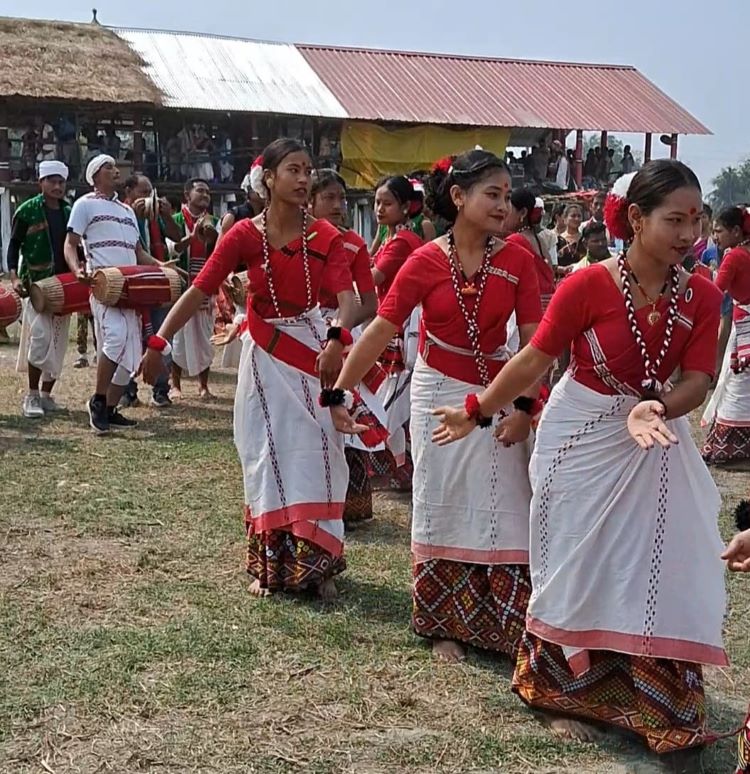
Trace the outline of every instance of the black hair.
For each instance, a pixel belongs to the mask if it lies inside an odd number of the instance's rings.
[[[661,159],[648,162],[635,174],[628,189],[627,202],[638,206],[643,215],[648,215],[655,209],[661,205],[666,198],[675,191],[681,188],[688,187],[695,188],[700,193],[701,189],[699,181],[694,172],[682,162],[669,159]]]
[[[134,172],[125,179],[123,183],[123,188],[132,190],[133,188],[137,187],[140,179],[144,178],[148,179],[148,176],[143,173],[139,172]]]
[[[707,203],[703,203],[703,213],[708,216],[710,220],[713,216],[713,211],[712,207]]]
[[[716,221],[722,226],[727,229],[738,228],[743,231],[744,209],[738,206],[732,206],[722,210],[717,216]]]
[[[532,213],[535,207],[536,201],[536,196],[527,188],[515,188],[511,194],[511,203],[514,208],[519,211],[525,209],[526,211],[526,223],[529,225],[537,225],[538,221],[532,224]]]
[[[407,177],[401,175],[397,176],[387,176],[380,179],[375,186],[375,191],[385,187],[401,205],[410,204],[415,199],[416,193],[412,184]]]
[[[276,171],[284,159],[293,153],[300,152],[309,153],[305,145],[295,139],[287,138],[280,138],[270,143],[264,150],[262,154],[262,169],[264,173],[267,171]],[[263,185],[267,193],[267,200],[270,200],[270,192],[263,178]]]
[[[596,221],[590,221],[584,228],[582,232],[582,238],[587,239],[592,236],[596,234],[606,233],[606,227],[604,223]]]
[[[573,201],[563,205],[562,215],[565,217],[572,209],[578,209],[583,217],[583,209],[582,205],[578,202]]]
[[[506,162],[491,152],[479,149],[475,149],[461,154],[453,158],[449,169],[445,170],[442,164],[437,165],[425,181],[426,202],[431,211],[452,225],[459,213],[449,193],[454,184],[466,192],[488,176],[498,171],[503,171],[510,176],[509,168]]]
[[[592,202],[598,199],[602,199],[602,200],[606,199],[607,194],[607,190],[599,189],[601,190],[597,190],[592,199]]]
[[[347,187],[342,176],[334,170],[325,168],[327,169],[314,170],[311,192],[312,199],[319,193],[331,185],[336,184],[341,186],[346,193]]]
[[[210,184],[208,180],[199,177],[195,177],[187,180],[184,185],[184,192],[186,195],[189,194],[198,183],[202,183],[210,188]]]
[[[564,203],[560,202],[554,205],[551,211],[551,216],[553,224],[556,218],[563,216],[566,209],[566,204]]]

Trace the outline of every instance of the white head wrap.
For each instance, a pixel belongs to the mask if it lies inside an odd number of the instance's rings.
[[[109,163],[116,166],[116,162],[114,158],[105,154],[100,154],[92,159],[88,164],[86,170],[86,180],[90,185],[94,186],[94,177],[99,170],[106,164]]]
[[[63,162],[56,160],[46,160],[39,163],[39,178],[41,179],[52,176],[59,176],[66,180],[68,179],[69,173],[68,167]]]

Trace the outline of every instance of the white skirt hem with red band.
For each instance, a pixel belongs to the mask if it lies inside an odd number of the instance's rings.
[[[68,343],[70,315],[59,315],[41,314],[36,312],[28,299],[23,300],[23,312],[16,369],[20,373],[27,373],[29,364],[40,370],[42,382],[58,381],[61,375]]]
[[[214,298],[210,296],[208,308],[200,308],[180,331],[174,335],[172,357],[175,364],[179,367],[189,376],[197,376],[212,365],[214,354],[214,348],[211,340],[214,329]]]
[[[641,450],[627,431],[626,418],[639,399],[633,396],[600,394],[582,385],[566,374],[553,390],[539,425],[529,471],[534,492],[531,511],[531,572],[533,589],[526,627],[533,635],[562,646],[569,664],[577,675],[588,670],[588,650],[608,650],[638,656],[679,660],[723,666],[728,663],[722,642],[722,627],[725,605],[724,568],[720,556],[724,547],[717,528],[720,495],[690,436],[688,421],[685,416],[667,423],[681,442],[667,449]]]
[[[243,471],[246,508],[253,532],[282,528],[314,543],[335,556],[343,553],[344,528],[342,519],[349,474],[344,452],[344,437],[333,428],[329,409],[319,406],[320,382],[307,373],[270,355],[245,332],[240,365],[234,412],[234,436]],[[325,324],[317,308],[300,317],[266,321],[316,352],[320,351],[320,342],[325,340]]]
[[[411,435],[414,466],[413,487],[412,554],[416,563],[436,559],[489,565],[528,563],[528,523],[531,492],[528,476],[531,439],[507,448],[495,440],[493,428],[475,429],[469,436],[446,447],[440,447],[432,443],[431,436],[438,423],[431,411],[443,405],[462,406],[467,394],[478,391],[478,386],[451,378],[427,365],[420,355],[413,373],[411,388]]]

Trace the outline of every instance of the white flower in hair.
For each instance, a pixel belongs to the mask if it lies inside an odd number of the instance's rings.
[[[633,172],[621,176],[617,179],[612,188],[610,193],[619,198],[627,198],[628,192],[633,179],[637,173]]]

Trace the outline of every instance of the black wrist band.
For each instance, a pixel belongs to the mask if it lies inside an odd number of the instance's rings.
[[[518,396],[513,402],[513,407],[517,410],[527,414],[531,415],[537,400],[527,396]]]
[[[343,389],[329,388],[325,388],[320,391],[319,403],[322,408],[335,406],[344,405],[345,401],[345,393]]]
[[[480,416],[476,418],[476,423],[478,427],[483,429],[488,428],[492,426],[492,417],[485,417],[480,415]]]
[[[332,326],[328,328],[326,338],[328,340],[340,340],[342,336],[342,328],[339,326]]]
[[[644,392],[641,396],[639,402],[654,401],[660,403],[665,409],[667,408],[665,402],[659,394],[651,392]]]

